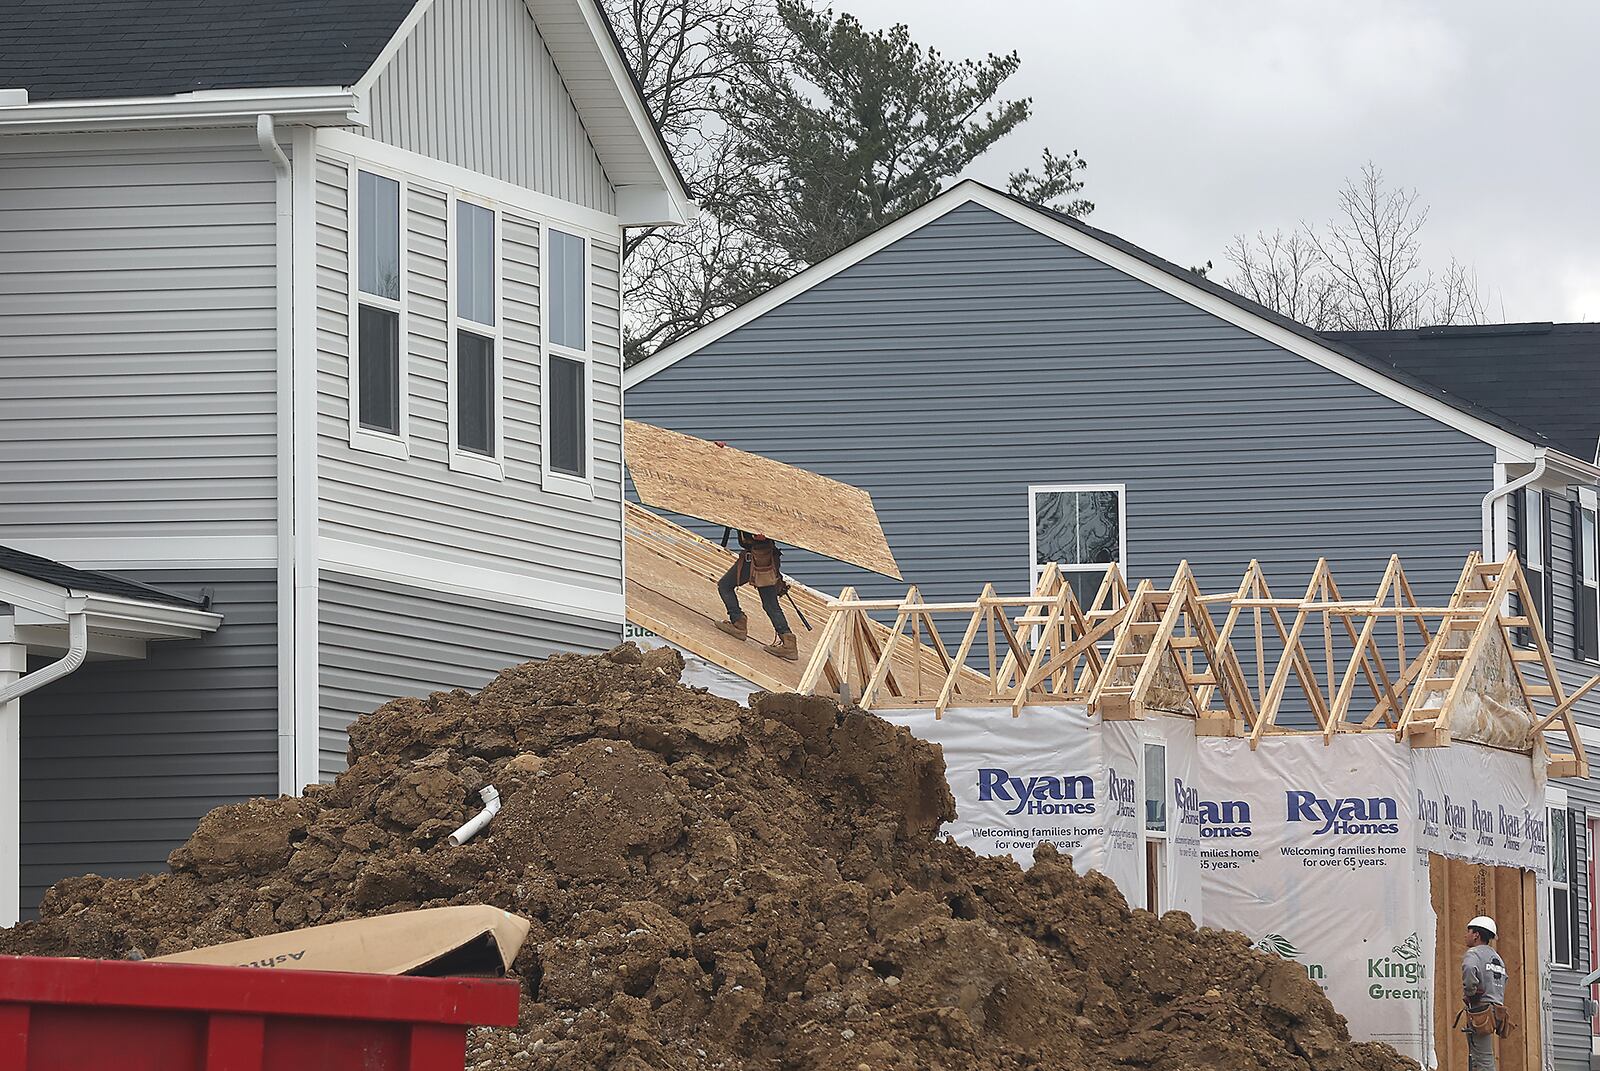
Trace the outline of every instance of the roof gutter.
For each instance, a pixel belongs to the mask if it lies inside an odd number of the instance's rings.
[[[364,125],[359,95],[350,89],[338,87],[209,90],[159,97],[53,101],[0,105],[0,133],[41,133],[98,130],[164,129],[255,125],[260,114],[272,115],[277,123],[292,125],[329,126]]]
[[[87,600],[82,596],[70,595],[64,602],[69,633],[69,645],[66,654],[59,660],[24,676],[12,683],[0,688],[0,708],[74,672],[84,663],[88,648]]]
[[[1514,481],[1497,487],[1484,496],[1482,507],[1482,553],[1486,560],[1495,560],[1497,554],[1494,537],[1494,507],[1496,502],[1538,481],[1544,474],[1547,468],[1549,451],[1542,449],[1535,453],[1533,470]]]

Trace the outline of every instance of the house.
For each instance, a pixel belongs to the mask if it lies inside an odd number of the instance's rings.
[[[1272,577],[1300,576],[1325,555],[1349,598],[1372,591],[1392,554],[1399,554],[1418,594],[1444,606],[1469,551],[1494,559],[1518,550],[1565,680],[1574,685],[1600,672],[1593,624],[1597,607],[1595,517],[1600,331],[1588,325],[1525,325],[1340,336],[1318,334],[1106,232],[968,181],[630,369],[625,377],[629,417],[744,448],[867,489],[901,568],[929,601],[970,599],[990,581],[1003,593],[1026,592],[1052,564],[1085,596],[1113,560],[1130,579],[1168,580],[1184,559],[1205,591],[1231,589],[1252,559]],[[1554,833],[1547,914],[1556,1067],[1588,1068],[1592,1042],[1580,979],[1594,961],[1587,913],[1594,899],[1586,853],[1600,818],[1600,786],[1590,779],[1549,795]],[[787,563],[798,579],[828,592],[852,585],[866,598],[902,597],[904,590],[848,567],[795,552]],[[1586,746],[1600,746],[1600,689],[1577,705]]]
[[[11,922],[60,876],[92,871],[115,876],[157,869],[203,813],[219,803],[298,790],[343,768],[346,725],[389,697],[484,683],[501,667],[554,650],[607,648],[622,634],[620,263],[623,227],[682,223],[693,209],[595,0],[155,0],[71,4],[8,2],[0,42],[0,504],[0,686],[26,669],[77,669],[7,705],[0,782],[0,922]]]

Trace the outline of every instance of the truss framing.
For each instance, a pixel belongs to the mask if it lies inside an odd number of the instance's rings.
[[[1131,720],[1159,711],[1194,717],[1199,734],[1246,737],[1254,748],[1267,736],[1387,733],[1415,747],[1446,746],[1454,737],[1550,757],[1550,776],[1587,776],[1588,762],[1572,713],[1575,701],[1600,685],[1599,675],[1569,693],[1562,684],[1518,560],[1487,562],[1469,554],[1448,602],[1432,606],[1419,603],[1398,557],[1391,557],[1371,598],[1346,598],[1327,559],[1318,560],[1302,596],[1275,598],[1260,563],[1252,560],[1234,590],[1206,595],[1185,561],[1164,588],[1144,579],[1131,589],[1119,567],[1111,565],[1086,609],[1056,565],[1048,566],[1030,596],[1001,597],[990,584],[971,602],[928,602],[914,586],[903,599],[862,599],[850,588],[826,604],[827,619],[799,685],[804,694],[826,693],[870,707],[931,707],[938,718],[950,707],[1005,706],[1015,718],[1029,705],[1080,703],[1106,720]],[[929,654],[909,661],[896,655],[907,648]],[[894,616],[886,628],[871,615]],[[952,650],[944,637],[961,636]]]

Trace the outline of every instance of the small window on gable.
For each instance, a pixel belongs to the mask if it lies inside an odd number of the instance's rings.
[[[590,360],[589,290],[590,250],[586,238],[554,228],[547,228],[545,285],[547,326],[545,354],[543,424],[546,489],[586,496],[592,493],[589,482],[592,474],[592,382]]]
[[[1108,564],[1125,564],[1125,486],[1120,485],[1051,485],[1030,487],[1030,503],[1032,558],[1031,582],[1036,586],[1045,566],[1053,562],[1059,565],[1080,603],[1087,607],[1101,584]]]
[[[406,393],[404,301],[405,291],[402,232],[403,185],[397,179],[358,168],[353,182],[355,263],[353,267],[350,379],[351,443],[399,456],[405,456]]]
[[[452,198],[453,220],[452,280],[449,290],[451,318],[449,391],[451,435],[450,467],[494,479],[503,478],[502,439],[503,385],[500,302],[500,263],[497,214],[491,208],[457,197]]]

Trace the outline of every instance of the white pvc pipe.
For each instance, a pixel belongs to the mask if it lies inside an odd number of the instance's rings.
[[[1509,495],[1535,482],[1544,474],[1547,464],[1547,455],[1542,449],[1536,456],[1534,467],[1529,473],[1507,484],[1493,489],[1484,497],[1482,507],[1482,552],[1484,560],[1489,561],[1497,560],[1496,554],[1493,509],[1496,500]]]
[[[69,646],[65,655],[55,662],[20,678],[9,685],[0,688],[0,706],[19,699],[36,690],[77,670],[85,661],[88,646],[87,615],[85,610],[79,609],[69,613],[68,619],[69,635]]]
[[[485,806],[484,810],[454,831],[448,838],[448,843],[452,846],[459,846],[470,840],[487,825],[500,809],[501,803],[497,789],[492,784],[479,791]]]

